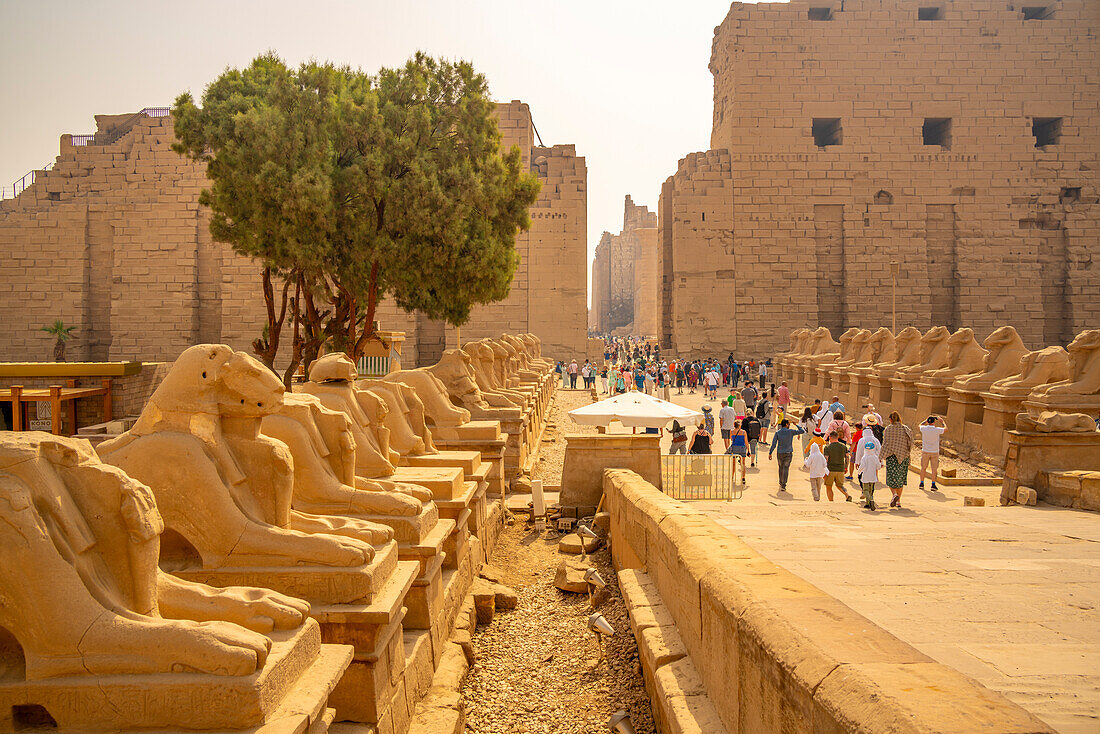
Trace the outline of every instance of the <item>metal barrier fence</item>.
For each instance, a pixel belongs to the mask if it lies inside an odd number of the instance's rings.
[[[727,501],[740,498],[745,485],[736,483],[734,457],[726,454],[708,455],[675,454],[661,456],[662,484],[664,493],[672,498],[680,500],[700,500]]]
[[[390,369],[390,357],[372,356],[362,356],[357,365],[357,372],[360,377],[382,377],[388,374]]]

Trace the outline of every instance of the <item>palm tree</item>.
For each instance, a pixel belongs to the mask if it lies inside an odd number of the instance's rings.
[[[75,329],[75,326],[65,326],[62,320],[58,319],[52,325],[43,327],[40,330],[44,331],[56,337],[56,341],[54,347],[54,362],[65,362],[65,342],[72,337],[72,333]]]

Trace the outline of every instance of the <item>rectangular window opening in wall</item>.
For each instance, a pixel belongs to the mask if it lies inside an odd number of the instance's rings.
[[[1038,20],[1051,18],[1053,14],[1053,6],[1027,6],[1022,8],[1023,20]]]
[[[1063,187],[1061,190],[1059,199],[1061,204],[1069,204],[1081,202],[1081,189],[1080,185],[1075,187]]]
[[[951,148],[951,118],[925,118],[922,127],[922,136],[923,144],[927,146],[941,146],[944,148]]]
[[[808,9],[807,14],[808,19],[812,21],[829,21],[834,19],[834,14],[831,7],[812,7]]]
[[[1052,145],[1057,145],[1060,141],[1063,118],[1058,117],[1056,118],[1033,118],[1032,123],[1032,132],[1035,138],[1035,148],[1041,148]]]
[[[942,20],[943,16],[943,8],[939,6],[918,7],[918,20],[925,21],[931,21]]]
[[[814,118],[812,121],[812,132],[815,146],[823,148],[829,146],[840,145],[842,141],[842,135],[841,122],[840,118]]]

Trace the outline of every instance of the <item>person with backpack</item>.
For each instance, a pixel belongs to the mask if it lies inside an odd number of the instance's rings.
[[[671,436],[671,441],[670,454],[686,454],[688,440],[685,428],[675,419],[672,424],[671,430],[665,429]]]
[[[759,441],[764,446],[768,445],[767,437],[772,417],[772,406],[767,396],[763,395],[757,403],[755,409],[755,414],[761,426]]]
[[[774,451],[778,465],[778,475],[781,491],[786,491],[786,487],[789,477],[789,469],[794,456],[793,441],[795,436],[803,432],[801,428],[790,428],[789,421],[784,420],[777,431],[772,446],[769,450],[768,458],[771,459]]]
[[[746,435],[748,443],[748,457],[750,461],[750,466],[755,468],[758,447],[762,428],[761,422],[755,414],[749,413],[740,424]]]

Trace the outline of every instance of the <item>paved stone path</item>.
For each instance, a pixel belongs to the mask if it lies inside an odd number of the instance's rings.
[[[792,467],[788,493],[780,493],[775,463],[767,461],[765,448],[756,470],[749,469],[747,489],[739,501],[694,503],[767,557],[832,595],[924,653],[967,674],[1027,708],[1060,732],[1100,732],[1100,514],[1053,507],[999,507],[997,487],[945,487],[940,495],[918,490],[913,476],[904,494],[905,510],[866,511],[854,503],[812,501],[806,474]],[[986,497],[987,507],[963,507],[963,494]],[[701,395],[674,395],[674,402],[699,408]],[[877,491],[880,507],[889,503],[889,490]]]

